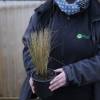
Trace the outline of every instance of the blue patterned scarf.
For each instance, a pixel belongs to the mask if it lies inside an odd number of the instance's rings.
[[[83,9],[87,9],[89,5],[89,1],[91,0],[75,0],[75,2],[70,4],[65,0],[55,0],[55,2],[61,10],[63,12],[64,12],[69,15],[72,15],[77,13],[80,12],[81,8]]]

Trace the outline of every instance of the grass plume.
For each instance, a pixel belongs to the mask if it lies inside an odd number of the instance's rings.
[[[38,74],[44,77],[45,76],[47,75],[47,69],[48,59],[50,51],[50,39],[51,39],[49,31],[46,29],[44,31],[40,31],[39,33],[36,32],[31,34],[31,38],[29,46],[30,53],[32,58],[33,63],[36,67],[37,74]]]

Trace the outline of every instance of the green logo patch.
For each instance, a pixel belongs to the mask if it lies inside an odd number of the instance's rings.
[[[77,39],[90,39],[90,36],[86,34],[80,33],[79,33],[76,35]]]

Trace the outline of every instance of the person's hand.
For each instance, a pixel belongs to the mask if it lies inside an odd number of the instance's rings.
[[[33,94],[35,93],[34,86],[34,82],[32,78],[33,77],[30,77],[29,82],[30,85],[32,90]]]
[[[58,73],[59,73],[50,83],[49,89],[52,91],[53,91],[59,88],[64,86],[66,83],[66,78],[64,70],[61,68],[60,69],[56,69],[55,72]]]

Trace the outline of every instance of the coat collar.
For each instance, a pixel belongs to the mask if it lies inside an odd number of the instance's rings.
[[[96,0],[90,0],[90,4],[89,11],[91,19],[92,22],[97,21],[99,20],[100,22],[100,1]],[[48,9],[52,9],[55,5],[54,0],[49,0],[47,1],[37,8],[36,7],[35,12],[41,15],[48,11],[50,10]]]
[[[43,14],[49,10],[50,9],[52,9],[53,5],[53,0],[47,0],[46,2],[41,5],[37,8],[36,7],[35,12],[39,14]]]

